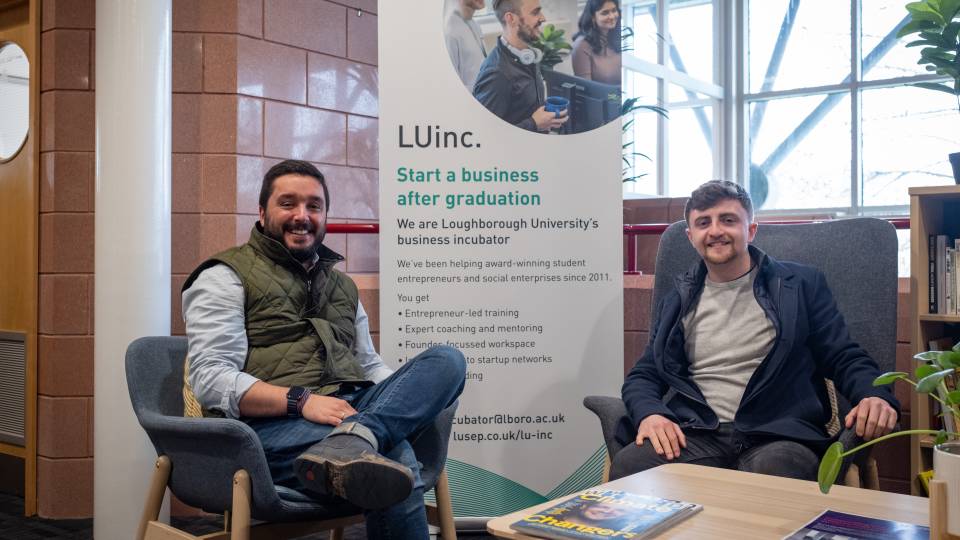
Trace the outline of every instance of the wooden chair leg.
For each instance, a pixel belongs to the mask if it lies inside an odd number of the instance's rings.
[[[329,535],[330,540],[343,540],[344,530],[341,526],[330,531],[330,537]]]
[[[456,529],[453,516],[452,502],[446,470],[444,468],[439,475],[435,488],[437,507],[437,512],[439,517],[441,532],[441,537],[445,540],[456,540]]]
[[[610,473],[612,462],[609,452],[604,452],[605,456],[602,475],[602,480],[604,484],[610,481]]]
[[[854,463],[851,463],[846,472],[845,476],[843,480],[843,485],[850,487],[854,487],[858,488],[862,487],[861,482],[860,471],[858,465]]]
[[[251,515],[250,511],[251,493],[251,486],[249,474],[244,470],[240,470],[235,473],[234,479],[231,524],[231,536],[232,540],[249,540],[250,536],[250,523]]]
[[[171,467],[169,458],[165,456],[159,456],[155,463],[155,468],[145,504],[138,528],[136,540],[144,540],[149,522],[158,520],[169,477]]]
[[[878,466],[876,459],[871,455],[867,461],[865,468],[864,475],[863,487],[873,490],[880,490]]]

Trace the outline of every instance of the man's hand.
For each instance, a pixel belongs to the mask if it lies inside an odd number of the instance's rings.
[[[536,125],[538,131],[546,132],[552,129],[557,129],[567,122],[568,118],[567,110],[560,111],[559,114],[554,112],[546,111],[543,105],[532,113],[532,118]]]
[[[883,399],[876,397],[866,397],[845,416],[845,425],[849,430],[855,423],[857,435],[868,441],[891,432],[897,422],[897,412]]]
[[[315,423],[337,426],[342,423],[343,419],[357,413],[357,411],[347,402],[341,399],[328,396],[310,395],[302,410],[302,417]]]
[[[663,416],[654,414],[646,417],[640,423],[636,440],[637,446],[642,446],[645,439],[649,439],[657,453],[669,460],[679,457],[681,447],[686,448],[685,437],[680,427],[675,423]]]

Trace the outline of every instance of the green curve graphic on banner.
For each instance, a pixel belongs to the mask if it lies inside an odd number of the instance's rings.
[[[595,452],[565,480],[544,496],[520,484],[488,470],[453,459],[448,459],[446,465],[452,499],[454,515],[458,517],[490,517],[499,516],[597,485],[602,481],[603,467],[606,449],[602,447]],[[427,501],[434,502],[434,497],[432,492],[426,496]]]

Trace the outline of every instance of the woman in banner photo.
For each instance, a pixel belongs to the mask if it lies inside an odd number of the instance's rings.
[[[584,78],[611,85],[621,85],[621,39],[620,8],[618,0],[588,0],[580,17],[578,25],[579,31],[574,37],[572,60],[575,75]]]

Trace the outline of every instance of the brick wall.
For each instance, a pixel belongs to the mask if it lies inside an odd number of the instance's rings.
[[[210,254],[246,240],[257,215],[257,195],[264,170],[281,159],[295,158],[313,161],[330,180],[332,222],[374,222],[378,221],[377,148],[378,85],[376,0],[173,0],[173,103],[172,331],[182,335],[179,288],[192,268]],[[43,0],[41,48],[40,287],[39,300],[38,509],[41,516],[59,518],[93,515],[93,325],[95,0]],[[346,256],[345,270],[356,273],[377,271],[377,236],[336,235],[330,238],[330,246]],[[379,308],[375,298],[365,291],[363,299],[374,322]],[[376,276],[358,279],[368,292]]]
[[[321,0],[175,0],[173,18],[173,236],[176,240],[172,256],[173,293],[172,329],[176,334],[183,333],[179,290],[190,271],[208,255],[245,241],[257,216],[260,181],[265,170],[282,159],[295,158],[313,162],[327,177],[332,204],[330,222],[376,222],[378,218],[377,136],[378,97],[376,0],[325,1]],[[346,256],[345,270],[352,272],[377,272],[377,236],[331,235],[327,245]]]
[[[41,38],[40,229],[38,375],[38,512],[43,517],[80,517],[92,514],[93,457],[93,388],[94,124],[94,0],[47,0],[42,3]]]

